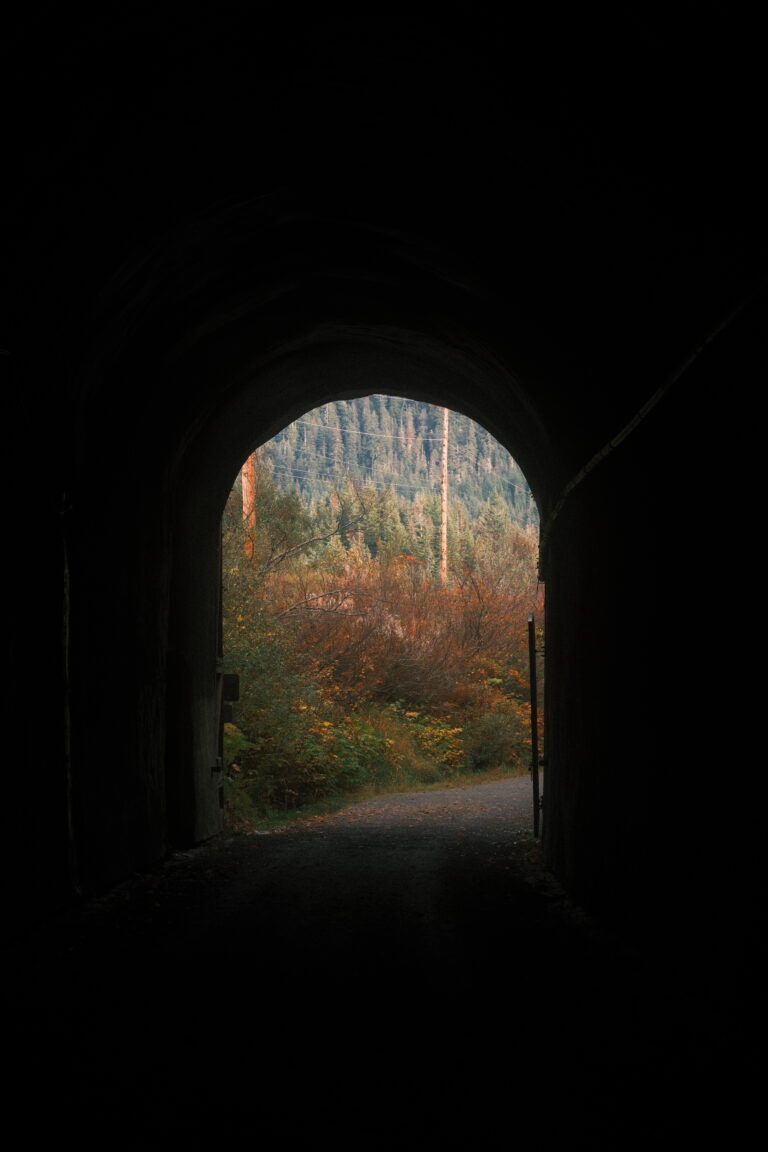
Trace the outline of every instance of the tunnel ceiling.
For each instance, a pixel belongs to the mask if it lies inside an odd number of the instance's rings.
[[[713,0],[552,5],[219,3],[200,9],[140,0],[91,8],[44,2],[3,14],[5,306],[0,344],[7,434],[2,459],[15,548],[5,729],[32,715],[34,772],[24,777],[35,821],[6,821],[14,878],[33,869],[36,883],[107,885],[218,828],[220,814],[214,789],[216,540],[221,502],[251,434],[262,437],[332,395],[401,390],[459,408],[486,425],[521,460],[545,517],[561,489],[765,276],[764,41],[757,15]],[[702,670],[712,665],[701,605],[711,599],[712,523],[726,525],[730,541],[747,535],[733,526],[760,453],[744,447],[751,404],[764,384],[762,312],[748,310],[664,401],[664,411],[576,490],[550,537],[547,584],[547,687],[550,760],[551,860],[574,891],[611,897],[612,884],[643,887],[648,827],[662,891],[670,868],[657,782],[680,770],[686,808],[678,864],[710,859],[711,829],[722,821],[722,765],[733,761],[732,725],[700,727]],[[669,594],[676,594],[672,675],[660,674]],[[763,837],[752,838],[751,866],[723,873],[734,890],[746,871],[764,877]],[[719,457],[692,500],[689,480],[707,453]]]
[[[525,383],[566,470],[603,442],[763,274],[761,127],[764,78],[755,30],[718,4],[577,6],[319,6],[223,4],[203,12],[154,5],[104,6],[88,16],[54,5],[19,15],[6,43],[14,182],[6,215],[13,257],[7,347],[79,362],[103,329],[129,342],[138,331],[159,357],[205,334],[225,373],[241,369],[241,355],[214,345],[224,324],[265,350],[296,335],[284,322],[391,325],[439,339],[464,338],[487,350]]]

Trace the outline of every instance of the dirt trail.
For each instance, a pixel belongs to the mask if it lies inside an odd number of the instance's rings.
[[[575,1147],[629,1148],[690,1135],[696,1109],[723,1100],[720,1050],[732,1040],[732,1025],[716,1000],[706,1004],[683,995],[675,972],[591,923],[540,866],[531,837],[531,782],[526,777],[472,788],[387,797],[267,834],[228,836],[172,859],[42,934],[20,956],[14,980],[5,983],[20,1100],[45,1083],[48,1104],[80,1133],[112,1124],[110,1147],[152,1147],[149,1134],[178,1133],[187,1142],[237,1131],[262,1132],[269,1123],[317,1125],[326,1115],[347,1126],[334,1142],[357,1146],[384,1138],[489,1141],[500,1123],[521,1133],[544,1124]]]

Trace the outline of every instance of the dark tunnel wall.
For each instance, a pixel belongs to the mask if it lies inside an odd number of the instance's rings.
[[[162,6],[137,6],[80,17],[55,6],[20,15],[8,30],[5,65],[12,179],[5,192],[5,471],[10,543],[5,726],[13,763],[6,874],[20,906],[102,889],[215,828],[199,804],[208,751],[216,508],[247,448],[325,399],[381,389],[446,403],[479,420],[512,451],[531,482],[545,522],[566,485],[742,301],[752,301],[708,346],[628,438],[575,488],[553,522],[543,563],[547,590],[547,771],[544,846],[551,866],[591,906],[669,923],[713,905],[725,919],[757,904],[763,879],[762,778],[749,771],[750,683],[745,671],[754,603],[746,598],[744,557],[760,460],[757,398],[764,387],[764,179],[759,162],[765,78],[746,19],[697,2],[655,16],[644,4],[546,11],[441,5],[439,21],[411,9],[294,11],[229,3],[179,22]]]
[[[745,586],[739,546],[744,497],[753,482],[749,422],[755,415],[753,384],[766,376],[764,301],[739,316],[698,358],[631,435],[572,491],[552,529],[547,569],[547,789],[550,817],[545,832],[548,858],[583,900],[625,917],[663,922],[668,930],[690,932],[694,925],[713,941],[716,923],[755,932],[764,911],[765,849],[762,813],[766,795],[763,775],[754,771],[750,726],[760,688],[745,652],[757,641],[753,626],[756,603]]]

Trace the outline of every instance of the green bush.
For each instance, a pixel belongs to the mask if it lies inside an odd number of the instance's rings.
[[[517,769],[523,765],[523,756],[525,748],[525,739],[518,717],[514,714],[497,711],[482,714],[469,721],[465,729],[464,738],[466,765],[469,770],[475,772],[502,767]]]

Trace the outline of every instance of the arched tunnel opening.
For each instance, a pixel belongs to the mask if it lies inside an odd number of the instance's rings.
[[[225,827],[280,818],[371,794],[476,784],[493,777],[527,775],[538,765],[527,806],[532,830],[539,834],[544,670],[543,631],[544,588],[538,577],[538,511],[522,471],[506,449],[478,424],[454,411],[406,398],[373,393],[311,409],[246,459],[229,495],[222,520],[221,764],[217,774]]]
[[[636,1062],[613,1061],[609,1031],[602,1061],[580,1060],[593,992],[609,1017],[611,996],[641,1019],[643,971],[623,952],[583,949],[567,976],[558,964],[558,930],[547,936],[543,1021],[533,992],[525,1004],[526,1031],[538,1033],[548,1124],[557,1098],[565,1128],[575,1102],[586,1127],[600,1129],[602,1073],[611,1081],[614,1145],[625,1146],[626,1116],[664,1080],[664,1100],[674,1097],[682,1031],[696,1050],[675,1132],[686,1137],[700,1095],[714,1101],[739,1052],[739,1091],[722,1097],[724,1135],[760,1095],[764,1000],[766,860],[754,622],[760,605],[761,392],[766,375],[764,169],[759,158],[766,84],[756,25],[719,5],[692,3],[659,13],[637,4],[598,9],[445,5],[437,21],[408,10],[345,14],[233,3],[179,21],[161,5],[86,16],[52,5],[21,10],[8,36],[9,172],[4,187],[8,277],[0,356],[8,434],[2,455],[9,549],[4,729],[9,745],[3,842],[9,916],[21,942],[4,987],[20,1042],[22,1088],[46,1083],[68,1117],[152,1099],[189,1128],[190,1084],[213,1132],[222,1115],[202,1085],[200,1043],[216,1048],[223,965],[179,947],[200,909],[181,902],[182,935],[153,950],[133,909],[137,882],[151,907],[159,880],[222,841],[215,775],[219,517],[237,470],[250,451],[312,408],[368,390],[437,403],[476,420],[510,451],[525,472],[541,515],[540,574],[546,589],[546,802],[541,869],[589,919],[673,964],[656,968],[659,1016],[687,994],[690,1010],[668,1043],[642,1046],[647,1060],[632,1092]],[[492,914],[485,897],[506,892],[503,870],[473,888],[471,870],[462,872],[468,944],[477,936],[498,980],[459,980],[463,1043],[457,1048],[445,1006],[455,1004],[447,983],[430,1003],[429,1068],[446,1119],[445,1053],[475,1054],[517,1031],[502,964],[517,943],[514,916]],[[347,1013],[349,1051],[404,1048],[410,1087],[423,1072],[414,1026],[424,1003],[411,995],[371,1032]],[[476,1061],[471,1096],[473,1117],[491,1079],[506,1110],[509,1069]],[[295,1069],[296,1014],[272,1070]],[[276,963],[257,991],[293,996]],[[122,906],[101,952],[100,908]],[[251,1065],[236,1081],[239,1098],[249,1100]],[[371,1100],[360,1061],[360,1099]],[[645,1130],[667,1132],[660,1113]],[[163,1063],[170,1044],[178,1075]]]
[[[169,814],[176,812],[175,843],[194,843],[221,829],[221,813],[218,798],[219,780],[210,772],[217,759],[219,682],[214,674],[216,621],[219,605],[219,549],[221,513],[243,459],[268,436],[252,421],[265,396],[285,397],[295,390],[305,399],[297,415],[298,419],[308,411],[306,398],[313,396],[322,401],[381,393],[435,401],[446,397],[446,387],[454,386],[449,396],[455,411],[465,410],[466,401],[457,388],[457,381],[470,380],[476,394],[500,372],[497,365],[487,366],[463,352],[454,356],[451,348],[417,338],[414,350],[408,333],[338,333],[331,330],[315,335],[309,346],[245,385],[234,400],[228,395],[228,406],[195,448],[195,475],[184,480],[182,522],[190,538],[176,537],[184,558],[175,591],[176,608],[172,610],[172,636],[178,637],[173,650],[193,676],[185,689],[195,700],[195,712],[189,704],[183,714],[193,718],[184,728],[182,750],[168,759],[180,765],[169,790]],[[285,406],[270,427],[276,431],[289,423]],[[521,434],[500,423],[499,435],[521,442]],[[475,404],[471,411],[483,414]],[[189,763],[197,765],[190,775]]]
[[[274,221],[271,206],[250,204],[231,209],[228,242],[210,222],[180,232],[171,295],[164,258],[148,254],[127,267],[104,294],[94,324],[94,354],[80,375],[85,417],[72,446],[62,518],[65,638],[64,710],[42,730],[54,783],[38,822],[33,885],[62,894],[100,892],[177,848],[185,848],[219,832],[220,810],[210,771],[217,758],[216,683],[220,516],[237,470],[250,451],[314,406],[375,390],[447,406],[475,420],[511,451],[527,477],[542,517],[541,577],[547,588],[547,788],[543,846],[547,864],[577,899],[615,919],[676,924],[680,887],[700,901],[708,884],[729,890],[718,911],[737,918],[745,895],[717,873],[702,832],[712,818],[712,740],[693,726],[699,692],[694,678],[673,671],[707,650],[699,610],[689,595],[672,597],[671,573],[709,564],[711,506],[685,504],[686,516],[670,516],[670,497],[724,412],[692,397],[714,397],[736,378],[751,379],[759,355],[759,306],[753,306],[672,361],[685,368],[669,389],[647,389],[644,376],[613,392],[568,389],[535,368],[535,333],[511,321],[503,301],[407,239],[310,219]],[[269,244],[305,269],[295,285],[270,281]],[[120,469],[101,429],[114,415],[115,396],[131,397],[120,417]],[[188,287],[190,267],[206,266],[180,313],[167,303]],[[61,682],[60,652],[47,641],[54,683]],[[662,860],[650,829],[669,828]],[[657,781],[668,799],[659,812]],[[729,753],[720,737],[719,764]]]
[[[96,1030],[104,1049],[115,1052],[107,1022],[139,1053],[137,1029],[164,1019],[177,1070],[165,1080],[155,1060],[153,1090],[135,1088],[146,1114],[186,1108],[195,1066],[182,1038],[214,1044],[222,1016],[194,1004],[211,1003],[205,967],[214,956],[249,965],[257,985],[297,997],[286,1017],[317,1008],[317,986],[359,1004],[373,986],[390,1023],[426,1011],[430,1069],[452,1033],[444,1007],[457,992],[465,1045],[480,1043],[490,1017],[535,1036],[533,1066],[520,1073],[528,1091],[538,1093],[537,1069],[551,1037],[564,1058],[556,1089],[571,1101],[578,1128],[621,1123],[638,1091],[654,1093],[648,1123],[659,1125],[664,1108],[687,1115],[706,1062],[707,1041],[698,1034],[701,983],[680,974],[711,929],[700,910],[712,900],[729,926],[742,912],[746,891],[724,894],[701,821],[713,803],[702,777],[704,738],[678,719],[699,693],[696,685],[660,675],[658,659],[669,639],[665,613],[669,571],[681,546],[708,555],[706,521],[692,512],[683,526],[664,515],[684,444],[692,444],[690,390],[671,387],[611,452],[602,426],[564,441],[537,385],[510,369],[510,350],[467,326],[467,292],[463,287],[461,332],[439,309],[440,323],[374,324],[381,302],[366,300],[364,324],[345,290],[336,299],[325,280],[314,300],[331,301],[347,318],[319,321],[290,298],[267,323],[249,301],[226,309],[206,301],[207,318],[179,348],[163,326],[156,371],[175,400],[153,421],[152,406],[127,413],[125,468],[109,487],[84,487],[68,518],[68,562],[71,585],[71,843],[75,877],[86,894],[105,892],[168,855],[183,877],[185,854],[220,839],[221,808],[214,774],[219,738],[217,682],[221,515],[235,475],[250,451],[317,405],[371,392],[420,398],[469,415],[507,447],[526,473],[542,516],[547,649],[544,863],[581,907],[636,939],[675,940],[673,976],[618,946],[598,944],[569,918],[540,910],[564,907],[559,896],[519,886],[506,866],[449,845],[451,899],[430,905],[431,920],[402,877],[407,854],[393,853],[383,881],[365,854],[344,881],[333,865],[353,849],[343,835],[321,854],[302,842],[300,857],[268,856],[257,847],[250,899],[243,904],[243,889],[192,884],[179,904],[157,901],[170,918],[162,944],[185,974],[156,981],[141,915],[106,917],[104,973],[93,975],[100,952],[76,946],[62,972],[79,963],[72,1009],[92,1029],[97,1002],[110,1008]],[[710,388],[730,365],[736,331],[730,327],[689,365],[698,389]],[[659,842],[669,811],[658,809],[658,773],[687,790],[685,820]],[[137,339],[106,359],[109,378],[134,379],[153,362]],[[683,603],[675,613],[675,643],[688,656],[703,649],[698,610]],[[230,924],[204,946],[190,944],[212,893]],[[671,1021],[690,1038],[659,1081],[657,1041]],[[100,1074],[82,1073],[88,1107],[101,1091],[115,1108],[121,1091],[108,1065]],[[374,1040],[353,1010],[335,1014],[348,1042],[369,1051]],[[497,1007],[500,987],[522,996],[529,962],[537,972],[523,1010]],[[468,1076],[474,1100],[501,1071],[474,1065]],[[126,647],[122,662],[113,660],[114,637],[101,624],[118,614]],[[133,994],[125,997],[124,958],[114,951],[114,932],[129,948]],[[113,671],[110,680],[91,676],[94,660]],[[730,949],[725,933],[714,945],[719,957]],[[233,1074],[239,1093],[249,1091],[242,1071]],[[447,938],[451,960],[441,967],[439,953]],[[294,1059],[284,1037],[280,1066]],[[91,467],[105,448],[91,442]],[[643,404],[626,413],[628,428]],[[446,303],[439,283],[431,299]]]

